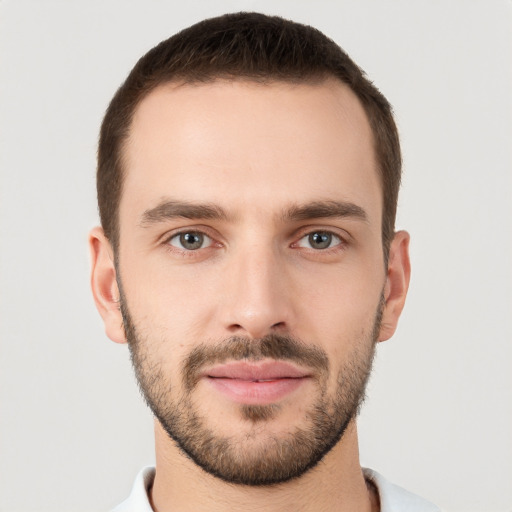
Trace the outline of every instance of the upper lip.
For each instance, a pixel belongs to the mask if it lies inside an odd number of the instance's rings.
[[[235,361],[215,366],[203,372],[204,377],[236,379],[250,381],[275,380],[289,378],[303,378],[311,376],[309,372],[285,361],[263,361],[259,362],[241,361]]]

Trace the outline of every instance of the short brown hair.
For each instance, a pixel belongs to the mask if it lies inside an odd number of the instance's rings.
[[[265,83],[275,81],[299,83],[304,82],[318,82],[333,76],[350,87],[362,104],[373,132],[375,153],[379,168],[383,197],[382,237],[385,260],[393,237],[399,186],[401,178],[401,157],[399,139],[390,104],[374,85],[367,79],[364,73],[337,44],[315,28],[273,16],[245,12],[228,14],[202,21],[178,33],[154,47],[140,59],[114,96],[107,110],[101,127],[98,152],[97,191],[101,224],[115,251],[119,242],[119,206],[123,183],[123,147],[129,133],[134,112],[142,99],[158,86],[170,82],[198,83],[220,79],[246,79]]]

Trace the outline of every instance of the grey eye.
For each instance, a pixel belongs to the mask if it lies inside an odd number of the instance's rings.
[[[307,248],[312,249],[320,250],[327,249],[333,247],[342,243],[341,238],[334,234],[329,232],[323,231],[316,231],[309,234],[305,236],[298,242],[298,246]]]
[[[190,251],[197,250],[209,246],[212,242],[211,238],[204,234],[200,232],[192,232],[186,232],[180,233],[172,237],[169,241],[170,245],[182,249]]]
[[[325,249],[329,247],[331,243],[332,239],[332,235],[328,233],[317,232],[319,233],[313,233],[308,236],[309,243],[312,248],[321,249]]]

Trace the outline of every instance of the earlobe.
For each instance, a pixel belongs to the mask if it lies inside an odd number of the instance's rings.
[[[91,259],[91,286],[94,299],[97,308],[104,322],[106,335],[113,341],[119,343],[126,343],[126,339],[123,326],[122,316],[119,303],[120,295],[117,283],[113,252],[110,242],[105,236],[102,228],[98,227],[92,229],[89,235],[89,244]]]
[[[409,243],[410,237],[406,231],[398,231],[395,235],[391,244],[389,254],[387,275],[384,290],[384,301],[385,301],[378,341],[384,341],[390,338],[395,332],[399,318],[404,306],[410,279]]]

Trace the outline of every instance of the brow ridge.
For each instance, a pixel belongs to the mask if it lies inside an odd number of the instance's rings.
[[[284,220],[293,221],[301,221],[310,219],[327,218],[335,218],[351,217],[368,222],[368,216],[365,210],[361,207],[351,202],[328,200],[326,201],[315,201],[302,205],[294,205],[284,211],[282,216]]]
[[[146,227],[177,218],[183,218],[197,220],[228,220],[232,217],[221,207],[213,203],[198,203],[169,199],[164,199],[156,206],[143,212],[140,223],[141,227]],[[284,209],[281,215],[283,221],[300,221],[323,218],[338,218],[351,217],[368,222],[368,215],[362,207],[350,202],[342,201],[328,200],[324,201],[315,201],[304,204],[295,204]]]
[[[212,203],[203,203],[197,204],[179,200],[165,199],[156,206],[143,212],[140,223],[141,227],[148,227],[155,224],[178,218],[194,219],[217,220],[227,220],[228,216],[224,209],[219,206]]]

